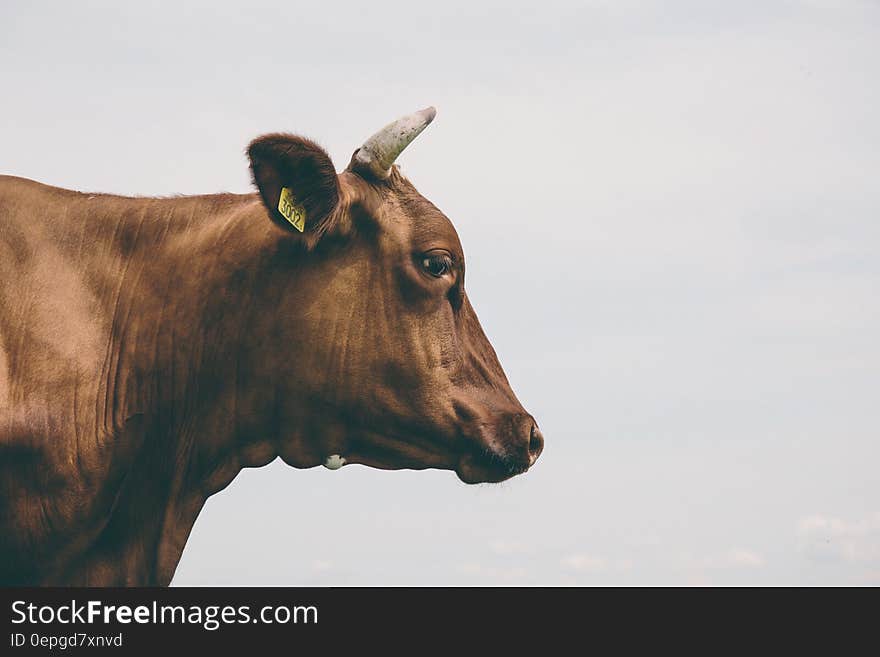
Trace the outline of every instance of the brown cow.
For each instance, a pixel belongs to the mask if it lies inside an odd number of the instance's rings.
[[[497,482],[530,468],[542,450],[544,438],[516,398],[464,292],[464,255],[452,223],[393,166],[395,158],[435,116],[431,107],[390,124],[356,150],[346,171],[337,174],[325,150],[303,137],[275,133],[255,139],[247,149],[258,194],[144,198],[79,193],[7,176],[0,182],[0,584],[166,585],[171,581],[189,533],[207,497],[227,486],[242,468],[266,465],[278,456],[296,468],[357,463],[384,469],[450,468],[466,483]]]

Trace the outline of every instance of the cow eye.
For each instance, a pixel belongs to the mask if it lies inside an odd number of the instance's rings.
[[[445,275],[451,271],[453,266],[453,262],[451,256],[445,253],[430,253],[423,256],[421,263],[423,269],[432,276],[439,278]]]

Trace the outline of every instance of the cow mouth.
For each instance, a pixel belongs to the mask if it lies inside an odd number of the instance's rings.
[[[404,438],[364,431],[360,440],[354,441],[345,455],[345,462],[385,470],[413,470],[436,469],[454,471],[460,480],[466,484],[493,483],[501,482],[523,473],[529,469],[529,465],[504,457],[485,447],[467,450],[463,453],[459,450],[454,451],[429,440],[410,437]]]
[[[490,483],[498,483],[523,473],[529,469],[528,465],[505,458],[488,449],[484,449],[476,452],[467,453],[461,457],[455,469],[457,475],[461,481],[467,484]]]

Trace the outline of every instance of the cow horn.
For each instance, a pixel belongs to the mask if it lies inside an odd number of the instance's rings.
[[[403,117],[387,125],[367,140],[354,154],[348,168],[353,171],[367,173],[382,180],[387,179],[391,172],[391,168],[399,154],[414,140],[435,117],[437,111],[433,106]]]

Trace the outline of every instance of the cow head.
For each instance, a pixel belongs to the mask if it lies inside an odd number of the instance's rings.
[[[271,346],[280,454],[289,464],[306,468],[321,463],[332,469],[349,462],[387,469],[451,468],[467,483],[500,481],[529,469],[543,450],[543,439],[535,421],[517,400],[465,292],[465,259],[458,236],[449,219],[414,188],[393,163],[397,156],[434,118],[435,109],[429,108],[389,124],[356,150],[347,169],[338,175],[326,151],[305,138],[282,134],[265,135],[252,142],[248,150],[254,179],[270,218],[285,231],[274,231],[273,267],[284,272],[271,311],[262,320],[262,333]]]

